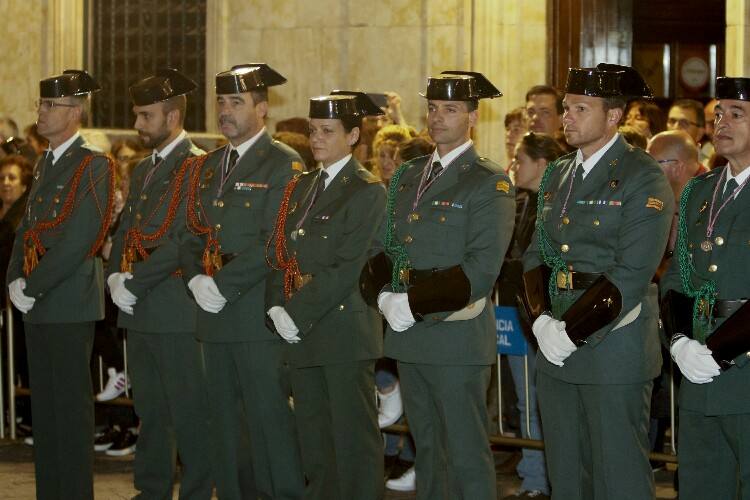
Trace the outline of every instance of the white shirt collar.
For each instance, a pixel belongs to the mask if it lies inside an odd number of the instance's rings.
[[[583,165],[583,171],[582,175],[584,179],[593,168],[612,146],[613,146],[620,136],[617,132],[610,141],[584,161],[582,152],[579,148],[576,155],[576,165]]]
[[[750,175],[750,167],[745,168],[741,173],[736,176],[733,175],[729,163],[726,167],[727,171],[727,181],[734,178],[738,185],[740,185],[747,180]],[[726,187],[726,182],[725,185]]]
[[[241,144],[239,146],[235,147],[230,146],[230,150],[235,149],[238,151],[238,161],[242,158],[245,153],[251,148],[266,131],[265,125],[257,134]]]
[[[339,160],[325,168],[325,170],[328,176],[325,180],[325,188],[327,188],[336,176],[344,167],[349,161],[352,157],[352,154],[350,154],[345,157]]]
[[[183,131],[171,142],[160,151],[154,149],[152,153],[152,161],[155,165],[157,155],[163,159],[167,157],[174,149],[179,143],[187,137],[187,134],[185,130],[181,130]]]
[[[430,164],[434,163],[435,161],[439,161],[444,169],[448,167],[451,163],[454,160],[472,146],[473,142],[470,138],[468,141],[457,147],[452,150],[443,157],[441,158],[436,147],[434,151],[432,159]]]
[[[53,166],[58,160],[80,136],[80,133],[77,131],[66,141],[52,151],[53,158],[52,162]]]

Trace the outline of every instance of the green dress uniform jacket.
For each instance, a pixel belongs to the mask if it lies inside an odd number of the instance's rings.
[[[470,284],[470,303],[485,298],[484,309],[475,318],[456,321],[444,321],[453,311],[430,313],[405,331],[397,333],[388,327],[385,340],[385,355],[397,360],[404,406],[417,449],[416,471],[419,500],[438,500],[458,498],[494,500],[497,494],[494,464],[489,446],[486,397],[490,376],[490,366],[496,360],[496,336],[494,312],[490,296],[513,233],[515,204],[513,188],[506,174],[496,174],[498,167],[489,160],[480,157],[471,146],[451,162],[416,203],[417,191],[430,157],[421,157],[407,163],[402,175],[391,187],[395,192],[394,237],[405,245],[411,268],[419,271],[460,267]],[[446,295],[451,295],[454,285],[447,283],[441,287]],[[380,236],[384,241],[385,229]]]
[[[23,276],[24,250],[23,235],[37,221],[50,220],[59,215],[69,191],[71,178],[79,164],[89,155],[95,155],[82,178],[73,212],[61,225],[51,231],[42,233],[40,239],[46,250],[33,272],[26,278],[27,285],[24,294],[37,299],[33,309],[23,316],[25,322],[38,324],[47,323],[66,323],[96,321],[104,318],[104,293],[102,260],[97,256],[91,257],[87,256],[101,229],[103,215],[110,195],[107,160],[79,137],[54,165],[41,159],[37,164],[25,214],[17,231],[7,276],[8,283]]]
[[[179,246],[174,235],[176,228],[184,227],[185,213],[185,194],[188,187],[188,176],[186,172],[182,179],[175,179],[185,160],[204,153],[185,137],[169,154],[156,169],[148,184],[144,187],[144,180],[153,165],[151,156],[146,157],[136,166],[131,175],[130,187],[118,230],[114,238],[111,255],[113,266],[108,272],[118,272],[125,245],[126,231],[137,226],[146,236],[159,230],[167,214],[174,188],[179,184],[182,199],[170,228],[159,240],[142,242],[149,255],[147,259],[141,259],[133,264],[133,278],[126,281],[125,287],[138,298],[132,315],[119,311],[118,316],[118,327],[149,332],[195,332],[196,305],[187,292],[179,273]]]
[[[750,441],[746,431],[750,423],[750,402],[746,396],[750,390],[749,356],[744,354],[734,358],[734,365],[708,383],[695,384],[683,377],[679,388],[680,423],[679,430],[679,446],[681,496],[689,500],[705,498],[747,498],[750,493],[750,482],[744,472],[750,461]],[[696,289],[709,280],[715,281],[718,300],[750,299],[750,273],[747,263],[750,258],[750,220],[747,213],[750,208],[750,190],[746,185],[733,200],[728,203],[718,216],[710,238],[711,246],[707,252],[700,245],[707,240],[707,227],[714,190],[718,187],[715,211],[721,205],[724,176],[722,167],[695,178],[690,194],[681,201],[686,219],[688,259],[693,263],[694,272],[690,273],[691,285]],[[680,275],[680,266],[676,248],[670,267],[661,282],[662,292],[672,289],[684,293]],[[706,335],[708,336],[727,319],[715,318]]]
[[[190,174],[195,205],[186,207],[188,222],[179,235],[181,270],[186,284],[196,275],[205,273],[202,261],[207,237],[194,234],[190,218],[199,218],[201,225],[212,227],[225,263],[212,277],[227,302],[219,314],[209,313],[198,307],[195,336],[201,341],[209,402],[217,493],[222,498],[253,498],[296,499],[302,497],[303,481],[294,418],[288,402],[290,392],[288,378],[282,357],[283,341],[265,326],[265,282],[269,270],[265,258],[266,242],[270,235],[284,188],[296,170],[302,171],[302,161],[293,150],[264,132],[238,160],[222,186],[223,161],[230,152],[229,146],[208,153],[202,168]]]
[[[570,175],[574,174],[576,154],[571,153],[558,160],[544,187],[542,220],[552,242],[552,251],[559,253],[572,272],[603,273],[622,293],[622,310],[619,317],[589,337],[587,344],[581,347],[566,360],[563,368],[553,365],[540,355],[539,370],[566,382],[577,384],[628,384],[648,381],[657,376],[661,368],[660,346],[658,334],[658,296],[651,280],[663,254],[670,228],[674,202],[669,185],[658,164],[642,150],[629,146],[621,136],[587,175],[582,186],[574,186],[567,207],[567,216],[561,215],[569,185]],[[542,264],[537,232],[524,257],[524,267],[527,271]],[[584,290],[560,291],[552,305],[553,309],[563,312],[582,294]],[[615,326],[640,303],[640,313],[635,320],[615,330]]]
[[[650,283],[665,248],[672,219],[674,199],[669,185],[659,165],[641,149],[630,147],[620,135],[580,184],[577,179],[570,188],[576,167],[576,153],[570,153],[550,165],[541,186],[544,205],[540,218],[550,240],[550,252],[558,252],[571,272],[603,274],[620,291],[623,309],[617,318],[588,337],[587,342],[570,355],[561,367],[552,364],[539,352],[537,359],[537,391],[545,437],[547,462],[553,498],[638,499],[653,498],[653,479],[648,460],[648,426],[651,380],[659,374],[661,365],[656,287]],[[552,308],[557,318],[584,293],[583,289],[561,290],[552,299]],[[524,258],[524,266],[527,271],[544,263],[539,249],[539,232],[538,228]],[[567,213],[562,213],[567,198]]]
[[[92,385],[89,365],[94,333],[94,322],[104,317],[104,291],[102,262],[99,256],[88,256],[93,246],[106,235],[103,225],[114,183],[114,173],[104,156],[96,152],[79,136],[53,165],[51,152],[37,163],[25,213],[16,235],[7,275],[8,283],[24,276],[24,235],[36,222],[51,221],[60,215],[68,196],[75,173],[84,160],[91,159],[81,176],[72,211],[66,219],[50,231],[39,234],[41,244],[47,250],[26,279],[25,295],[37,298],[34,306],[24,317],[31,387],[31,400],[34,423],[36,492],[39,499],[66,498],[93,499],[93,432],[94,422]]]
[[[233,258],[215,274],[214,279],[221,293],[227,300],[227,304],[218,315],[198,309],[197,324],[197,339],[207,342],[234,342],[278,340],[264,325],[265,316],[264,305],[265,281],[268,271],[265,259],[265,246],[273,225],[284,187],[302,163],[295,151],[264,133],[252,147],[237,161],[234,170],[221,189],[222,161],[230,148],[220,148],[209,153],[201,171],[196,200],[200,199],[201,207],[186,207],[215,230],[223,254]],[[205,246],[205,238],[183,231],[180,256],[184,282],[188,283],[194,276],[205,273],[201,260]]]
[[[385,340],[385,355],[401,361],[413,363],[458,365],[490,365],[496,361],[496,336],[494,312],[490,302],[490,295],[498,275],[513,232],[515,202],[513,189],[506,174],[494,174],[497,169],[489,159],[479,157],[473,146],[456,158],[426,192],[417,205],[413,206],[424,168],[428,165],[429,157],[422,157],[407,163],[407,168],[400,178],[395,204],[395,237],[406,246],[412,268],[417,270],[440,269],[460,265],[471,285],[471,303],[483,298],[488,299],[484,309],[476,318],[462,321],[443,321],[452,311],[431,314],[401,334],[388,329]]]
[[[287,248],[290,255],[296,255],[301,273],[310,276],[309,281],[286,301],[283,289],[283,271],[273,271],[267,283],[268,310],[271,306],[283,306],[299,328],[302,341],[286,346],[286,358],[292,366],[291,380],[304,469],[308,479],[305,498],[323,500],[343,500],[351,498],[379,500],[383,493],[382,440],[377,422],[377,411],[372,393],[375,360],[382,356],[382,322],[376,309],[366,304],[358,290],[359,278],[373,237],[385,213],[385,192],[380,181],[351,158],[330,182],[327,188],[316,196],[322,170],[302,174],[291,197],[286,225]],[[269,252],[273,262],[273,245]]]

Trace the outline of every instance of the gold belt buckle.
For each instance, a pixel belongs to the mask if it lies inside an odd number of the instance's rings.
[[[399,270],[399,280],[402,284],[407,285],[409,285],[410,281],[410,269],[408,268],[403,268]]]
[[[565,289],[572,290],[573,288],[573,272],[567,273],[569,272],[558,271],[557,276],[556,274],[557,287],[561,289]]]

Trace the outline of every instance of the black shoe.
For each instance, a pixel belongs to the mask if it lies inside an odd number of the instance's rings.
[[[137,435],[132,430],[128,430],[122,433],[114,442],[110,448],[105,451],[105,454],[109,456],[125,456],[135,452],[136,448]]]
[[[94,444],[94,451],[103,451],[107,450],[112,446],[116,439],[118,439],[122,432],[117,426],[112,426],[114,427],[107,428],[102,435],[95,439]]]
[[[408,461],[398,458],[392,468],[388,479],[395,479],[399,478],[403,476],[405,472],[414,466],[414,461]]]

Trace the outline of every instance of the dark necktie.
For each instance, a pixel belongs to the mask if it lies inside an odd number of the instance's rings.
[[[578,164],[580,165],[577,165],[574,179],[574,187],[580,186],[582,185],[584,181],[583,172],[584,170],[582,164]]]
[[[152,167],[148,171],[146,175],[144,180],[143,187],[144,188],[148,185],[152,178],[157,168],[161,164],[162,158],[157,153],[152,159]]]
[[[239,157],[239,154],[236,149],[232,149],[230,153],[228,162],[225,164],[224,175],[225,177],[228,176],[236,164]]]
[[[432,163],[432,167],[427,181],[427,185],[430,185],[440,174],[444,169],[440,161],[436,161]]]
[[[47,150],[45,153],[44,158],[42,163],[45,168],[48,167],[52,166],[54,156],[51,150]]]
[[[723,201],[730,197],[734,192],[738,185],[737,181],[733,178],[726,181],[722,197],[722,201]]]
[[[324,168],[320,173],[316,190],[313,200],[313,205],[322,194],[325,189],[325,181],[329,175]]]

